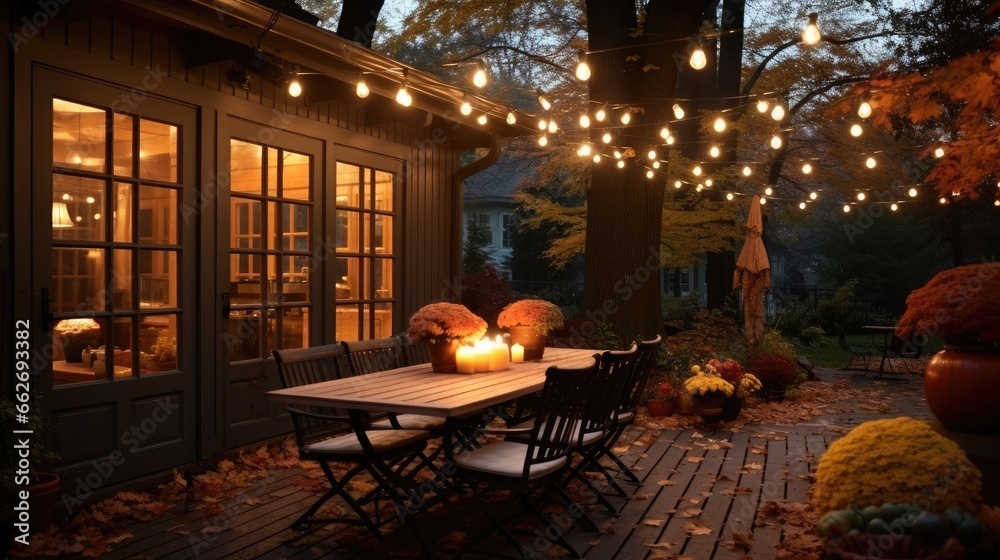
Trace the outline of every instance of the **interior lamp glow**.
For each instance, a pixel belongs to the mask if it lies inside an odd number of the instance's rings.
[[[864,101],[859,105],[857,113],[860,118],[865,119],[871,116],[872,112],[872,108],[869,102]]]
[[[812,13],[808,15],[809,20],[802,34],[802,39],[805,44],[810,45],[816,44],[821,40],[822,36],[817,24],[818,13]]]
[[[714,121],[713,127],[716,132],[722,132],[726,130],[727,125],[725,120],[721,116]]]
[[[587,81],[591,76],[591,70],[586,60],[586,53],[581,50],[578,53],[578,63],[575,72],[577,78],[582,81]]]
[[[783,106],[777,103],[771,111],[771,118],[776,121],[782,120],[785,116],[785,110]]]
[[[74,224],[69,215],[66,203],[62,202],[55,202],[52,206],[52,228],[62,228],[73,227]]]
[[[679,104],[675,103],[672,108],[674,114],[677,119],[683,119],[685,114],[683,108]]]
[[[356,86],[356,95],[360,98],[367,98],[370,93],[370,90],[368,86],[363,77],[359,76]]]
[[[765,113],[769,110],[769,105],[768,101],[762,99],[757,102],[756,107],[759,113]]]
[[[703,69],[707,64],[707,57],[702,47],[699,44],[693,51],[690,56],[689,63],[691,67],[697,70]]]
[[[488,81],[485,64],[480,61],[477,65],[477,67],[472,80],[474,85],[479,88],[483,88],[487,85]]]
[[[290,82],[288,86],[288,93],[291,97],[296,98],[301,95],[303,90],[301,84],[298,79],[297,74]]]

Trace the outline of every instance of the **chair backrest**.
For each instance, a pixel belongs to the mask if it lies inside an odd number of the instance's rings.
[[[851,352],[852,351],[846,337],[843,327],[838,323],[834,323],[834,326],[837,333],[839,343],[842,349],[846,351]]]
[[[596,433],[603,434],[611,424],[629,380],[633,378],[633,373],[638,364],[639,348],[634,343],[628,351],[608,351],[594,357],[599,360],[598,371],[589,393],[580,432],[581,443],[590,435]]]
[[[598,371],[597,355],[593,365],[580,368],[563,368],[551,365],[546,372],[546,378],[539,399],[535,421],[531,432],[522,476],[524,480],[528,480],[531,467],[536,464],[545,463],[567,456],[575,442],[571,441],[577,426],[583,420],[587,401]]]
[[[350,375],[344,345],[339,343],[300,349],[272,350],[283,387],[289,388],[338,379]],[[351,427],[351,421],[347,412],[336,408],[300,405],[286,407],[291,415],[298,445],[301,450],[309,442],[345,433]],[[311,415],[322,415],[326,418],[318,418]]]
[[[415,343],[410,340],[408,335],[405,331],[398,336],[402,339],[403,348],[403,352],[405,360],[405,365],[413,365],[431,363],[430,354],[428,346],[422,343]]]
[[[346,352],[352,375],[359,375],[388,370],[407,365],[405,359],[402,341],[398,335],[392,337],[353,342],[343,342]]]
[[[638,343],[638,351],[633,369],[626,371],[628,377],[623,380],[623,387],[615,413],[615,418],[627,412],[635,413],[640,403],[647,381],[656,361],[656,355],[662,343],[662,337],[658,334],[656,338]]]

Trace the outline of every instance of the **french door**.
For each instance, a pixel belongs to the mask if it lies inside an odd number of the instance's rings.
[[[32,290],[41,295],[38,345],[49,357],[42,387],[53,444],[67,488],[102,486],[195,460],[197,451],[196,419],[197,325],[194,308],[197,243],[195,218],[183,209],[193,207],[197,175],[197,112],[195,108],[49,70],[36,69],[33,75],[32,112]]]

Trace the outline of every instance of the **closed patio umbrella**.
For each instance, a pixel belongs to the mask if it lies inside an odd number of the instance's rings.
[[[764,324],[763,292],[771,287],[770,267],[766,251],[762,239],[763,226],[760,207],[760,196],[755,194],[750,205],[749,214],[745,225],[746,239],[736,263],[733,288],[740,288],[742,292],[746,338],[751,347],[755,347],[762,337]]]

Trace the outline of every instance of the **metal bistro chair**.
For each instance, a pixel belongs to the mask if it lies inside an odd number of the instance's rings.
[[[862,358],[864,363],[863,375],[867,374],[870,368],[870,363],[875,355],[871,350],[866,347],[849,344],[845,334],[843,328],[839,323],[834,323],[837,334],[839,343],[842,349],[850,353],[850,357],[848,363],[839,369],[844,371],[853,370],[857,370],[857,368],[850,368],[856,358]]]
[[[914,374],[919,373],[912,370],[907,362],[909,360],[915,360],[921,357],[923,350],[923,346],[914,339],[901,338],[897,336],[893,335],[891,342],[886,354],[887,361],[890,371],[894,373],[891,360],[896,359],[900,360],[903,366],[909,374]],[[921,370],[920,375],[924,375]]]
[[[505,439],[450,457],[456,468],[456,479],[469,484],[484,483],[488,486],[500,486],[509,490],[505,500],[501,505],[487,504],[478,499],[477,511],[482,512],[491,523],[514,548],[523,554],[525,550],[509,524],[527,511],[549,528],[558,526],[541,511],[534,496],[536,490],[547,486],[561,477],[570,463],[570,453],[579,434],[579,425],[585,414],[585,406],[597,373],[596,359],[594,365],[581,368],[562,368],[554,366],[548,368],[535,420],[529,428],[489,428],[485,432],[506,435],[527,434],[527,441],[521,442]],[[564,534],[544,530],[544,538],[562,546],[576,558],[580,557],[564,538]],[[468,542],[463,552],[469,550],[494,532],[488,528]],[[578,518],[582,512],[575,503],[569,502],[570,514]],[[472,496],[482,496],[477,491]],[[497,552],[490,550],[492,556]]]
[[[429,462],[423,451],[431,434],[425,430],[389,430],[369,429],[367,414],[360,411],[344,411],[329,407],[297,405],[286,407],[292,417],[300,459],[317,461],[332,487],[291,525],[296,529],[307,523],[340,523],[366,526],[374,535],[382,537],[379,527],[394,520],[380,516],[379,499],[385,498],[393,502],[400,522],[407,520],[399,514],[407,511],[408,490],[413,486],[412,476]],[[336,379],[343,376],[346,353],[341,343],[302,349],[272,350],[283,386],[288,388]],[[336,494],[357,514],[358,518],[312,518],[321,506]],[[366,471],[374,480],[377,488],[357,499],[345,488],[351,479]],[[338,478],[329,464],[336,462],[352,463],[356,465]],[[374,516],[367,513],[362,507],[370,502],[374,507]]]

